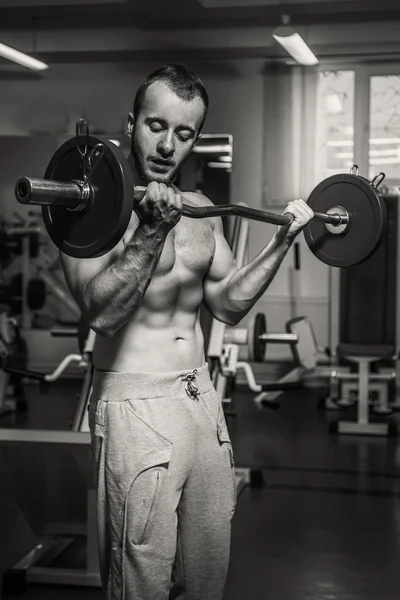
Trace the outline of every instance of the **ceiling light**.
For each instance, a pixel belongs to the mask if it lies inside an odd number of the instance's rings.
[[[274,30],[272,34],[274,38],[300,65],[311,66],[318,64],[318,60],[304,40],[293,28],[288,26],[290,19],[289,15],[283,15],[282,18],[283,26],[280,27]]]
[[[34,58],[15,49],[0,43],[0,56],[1,56],[20,65],[36,71],[40,71],[48,69],[48,65]]]

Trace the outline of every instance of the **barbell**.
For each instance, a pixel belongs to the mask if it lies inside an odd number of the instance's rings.
[[[51,239],[62,252],[75,258],[91,258],[100,256],[112,250],[121,239],[128,227],[135,202],[139,201],[145,195],[145,187],[135,187],[132,170],[122,150],[109,140],[89,134],[89,125],[83,118],[76,124],[76,136],[69,139],[58,148],[50,160],[43,179],[22,177],[15,184],[15,196],[21,204],[41,205],[44,222]],[[330,266],[343,267],[355,265],[367,259],[378,248],[386,229],[387,217],[385,203],[377,188],[386,176],[380,172],[371,182],[358,174],[358,169],[355,165],[349,174],[334,175],[322,181],[311,193],[307,202],[314,212],[314,217],[304,229],[304,236],[309,247],[317,258]],[[224,205],[199,207],[188,204],[184,197],[183,216],[190,218],[201,218],[233,215],[277,225],[289,226],[294,217],[290,214],[281,215],[240,205]]]

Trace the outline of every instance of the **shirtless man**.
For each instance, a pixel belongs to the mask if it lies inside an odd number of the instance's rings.
[[[199,312],[202,301],[216,319],[236,326],[269,286],[294,239],[313,216],[311,209],[301,200],[292,201],[285,210],[295,216],[291,227],[279,228],[264,250],[249,264],[238,271],[218,218],[195,220],[181,216],[182,196],[172,182],[198,139],[208,110],[208,96],[201,81],[186,67],[172,64],[151,74],[137,92],[133,114],[128,115],[131,140],[131,162],[137,185],[147,185],[146,197],[136,205],[127,233],[114,249],[102,257],[83,260],[61,255],[68,286],[96,337],[93,359],[95,368],[89,415],[97,477],[100,566],[103,586],[108,600],[166,600],[170,597],[188,600],[221,600],[228,570],[231,520],[236,506],[235,474],[231,444],[220,401],[213,388],[205,358]],[[199,193],[184,193],[185,203],[210,206],[211,202]]]

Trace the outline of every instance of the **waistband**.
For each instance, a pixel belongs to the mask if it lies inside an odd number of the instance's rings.
[[[181,395],[192,395],[187,392],[197,388],[199,393],[203,394],[212,390],[213,386],[210,376],[208,363],[196,369],[168,372],[153,373],[139,372],[119,372],[94,370],[92,385],[92,396],[107,401],[122,401],[135,398],[160,398]]]

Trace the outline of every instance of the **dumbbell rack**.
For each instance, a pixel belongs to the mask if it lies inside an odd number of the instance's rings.
[[[36,445],[45,445],[48,449],[67,451],[73,458],[86,484],[87,494],[86,526],[63,524],[61,530],[54,529],[39,533],[40,542],[21,560],[3,575],[3,593],[22,593],[28,583],[38,583],[79,586],[101,587],[101,582],[98,562],[95,481],[90,452],[90,436],[86,410],[90,396],[92,383],[93,367],[91,359],[95,336],[94,331],[90,330],[81,354],[68,355],[51,375],[46,376],[46,381],[55,381],[70,363],[78,361],[84,370],[84,378],[74,422],[71,431],[0,429],[0,446],[9,452],[14,447],[32,447]],[[76,536],[82,536],[83,533],[86,537],[85,564],[83,569],[73,568],[59,568],[52,565],[56,559],[73,546]],[[77,330],[56,331],[54,335],[77,335]]]

